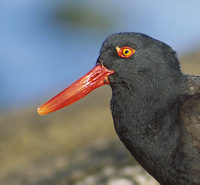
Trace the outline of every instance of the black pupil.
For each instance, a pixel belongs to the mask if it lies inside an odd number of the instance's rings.
[[[127,48],[125,51],[125,54],[128,54],[129,52],[129,50]]]

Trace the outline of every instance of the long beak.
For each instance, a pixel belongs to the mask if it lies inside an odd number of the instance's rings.
[[[86,96],[88,94],[95,89],[103,85],[108,84],[109,84],[108,76],[113,73],[115,72],[111,70],[109,70],[105,67],[100,65],[98,65],[95,67],[85,75],[54,97],[39,107],[37,110],[40,115],[44,115],[48,113],[53,112],[55,111],[71,104]]]

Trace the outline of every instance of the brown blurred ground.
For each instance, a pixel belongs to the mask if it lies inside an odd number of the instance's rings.
[[[109,103],[111,96],[111,91],[109,87],[102,87],[91,94],[82,100],[58,112],[45,116],[39,116],[36,112],[36,106],[24,111],[10,112],[0,116],[0,183],[5,185],[18,184],[72,184],[89,174],[94,174],[94,171],[101,171],[107,164],[111,168],[119,169],[124,165],[134,165],[135,161],[130,156],[119,141],[115,133],[109,108]],[[184,73],[200,75],[200,51],[197,51],[181,58],[181,65]]]

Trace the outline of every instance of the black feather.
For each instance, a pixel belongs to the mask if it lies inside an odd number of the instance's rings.
[[[200,102],[199,98],[200,94],[200,78],[181,74],[179,62],[174,51],[167,45],[146,35],[138,33],[120,33],[112,35],[105,40],[102,46],[98,60],[100,64],[116,72],[108,77],[112,91],[111,109],[116,131],[120,139],[135,158],[157,181],[163,185],[200,185]],[[131,47],[136,50],[133,56],[129,58],[120,58],[115,50],[116,46],[120,47],[127,46]]]

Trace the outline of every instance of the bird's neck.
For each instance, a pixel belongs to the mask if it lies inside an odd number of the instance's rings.
[[[177,123],[178,117],[178,104],[176,99],[177,95],[171,96],[161,95],[161,92],[156,93],[145,92],[142,90],[133,92],[128,89],[121,86],[112,88],[113,94],[111,102],[111,109],[113,117],[115,128],[117,133],[122,141],[131,153],[142,166],[149,172],[158,180],[163,181],[161,171],[166,171],[162,169],[168,168],[169,163],[172,155],[173,155],[176,149],[176,144],[179,137],[180,128]]]

